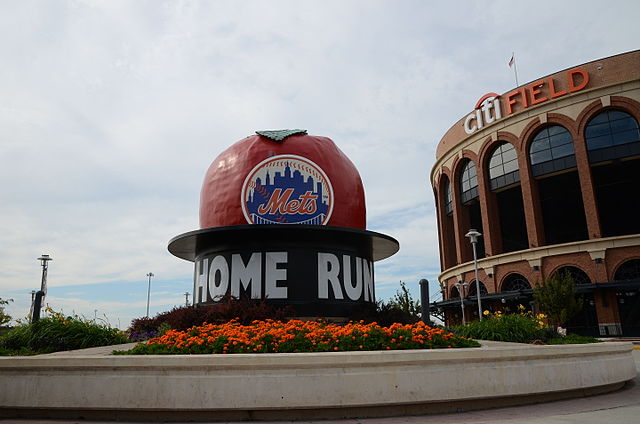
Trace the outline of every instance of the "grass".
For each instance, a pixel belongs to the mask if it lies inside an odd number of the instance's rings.
[[[602,342],[601,340],[591,337],[574,334],[568,334],[563,337],[555,337],[548,340],[547,343],[552,345],[565,344],[581,344],[594,343],[598,343]]]
[[[110,345],[126,343],[131,340],[122,332],[105,324],[75,316],[65,316],[60,313],[50,310],[49,317],[41,319],[33,323],[20,325],[0,337],[0,355],[29,355]]]

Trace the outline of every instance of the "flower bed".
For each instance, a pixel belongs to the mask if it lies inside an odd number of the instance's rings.
[[[459,336],[442,329],[430,327],[421,322],[407,325],[395,324],[384,328],[374,323],[368,324],[351,322],[345,325],[330,324],[322,322],[293,320],[286,322],[269,320],[255,321],[250,325],[242,325],[234,320],[220,325],[206,324],[183,331],[170,330],[162,336],[151,339],[145,344],[139,344],[129,351],[116,353],[125,354],[210,354],[306,352],[361,351],[382,350],[455,348],[480,346],[476,341]]]

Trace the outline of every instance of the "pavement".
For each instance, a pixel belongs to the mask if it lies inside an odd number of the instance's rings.
[[[640,374],[634,379],[623,388],[614,392],[601,395],[530,405],[457,413],[416,416],[381,418],[335,420],[297,421],[298,424],[389,424],[393,423],[420,424],[477,424],[486,423],[519,424],[635,424],[640,422]],[[0,419],[1,424],[67,424],[76,423],[99,424],[112,424],[112,422],[102,421],[37,420]],[[640,345],[636,344],[634,348],[633,355],[636,367],[640,373]],[[261,423],[282,424],[290,421],[265,421]],[[242,422],[226,422],[230,424],[239,424]],[[96,354],[100,353],[100,348],[96,348]]]

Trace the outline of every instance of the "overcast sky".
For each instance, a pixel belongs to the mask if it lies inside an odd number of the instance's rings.
[[[27,316],[32,290],[40,287],[39,255],[51,254],[47,303],[56,309],[91,317],[96,315],[124,329],[133,318],[145,315],[148,272],[152,272],[151,315],[185,302],[184,292],[191,291],[193,264],[169,255],[166,246],[171,237],[198,228],[199,192],[204,174],[213,159],[234,142],[262,129],[305,128],[310,134],[330,137],[357,165],[366,189],[369,229],[397,237],[402,249],[394,257],[376,264],[376,290],[379,299],[391,298],[402,279],[418,298],[417,280],[427,277],[436,293],[439,268],[437,230],[429,172],[433,164],[435,148],[442,135],[487,92],[504,92],[515,86],[513,71],[507,64],[514,51],[521,83],[585,62],[640,48],[640,1],[560,1],[364,1],[50,1],[0,0],[0,298],[14,298],[9,311],[15,318]]]

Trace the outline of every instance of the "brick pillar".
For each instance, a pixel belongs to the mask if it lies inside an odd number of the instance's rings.
[[[446,214],[446,190],[445,179],[451,184],[448,174],[442,173],[440,176],[434,189],[434,194],[436,201],[436,206],[439,236],[441,270],[445,270],[456,265],[456,250],[454,230],[452,223],[452,218]]]
[[[445,206],[442,201],[442,197],[439,190],[440,184],[440,177],[436,184],[437,188],[434,186],[434,197],[436,205],[436,212],[438,231],[439,253],[440,259],[440,263],[441,271],[444,271],[446,268],[446,262],[445,255],[446,257],[444,238],[444,219],[446,214],[445,210]]]
[[[580,134],[575,137],[574,142],[575,155],[585,213],[589,239],[602,238],[602,231],[599,220],[598,207],[594,189],[591,168],[589,163],[587,150],[583,132],[581,130]]]
[[[461,196],[460,187],[454,174],[454,176],[450,182],[452,190],[453,204],[453,213],[452,211],[454,226],[454,236],[455,240],[457,264],[460,264],[471,260],[469,256],[468,249],[465,249],[465,242],[467,245],[465,238],[466,233],[463,229],[468,221],[468,217],[465,217],[464,209],[461,202]]]
[[[498,219],[498,213],[497,202],[495,196],[491,191],[488,182],[488,173],[485,166],[481,163],[477,163],[477,167],[479,199],[483,227],[481,241],[484,242],[486,256],[495,255],[501,253],[502,249],[501,242],[501,230]]]
[[[528,154],[526,151],[518,151],[518,161],[520,173],[522,197],[528,236],[529,246],[531,248],[539,247],[545,245],[544,230],[541,205],[539,199],[539,195],[536,182],[531,173],[531,169],[529,165]]]
[[[443,242],[443,228],[442,230],[443,223],[440,214],[440,208],[436,205],[437,215],[438,241],[439,246],[439,250],[440,268],[441,272],[446,269],[445,260],[445,254]]]
[[[617,296],[615,290],[607,289],[603,289],[601,290],[597,290],[594,294],[594,298],[597,316],[599,325],[620,326],[621,321],[620,319],[618,307]],[[610,332],[610,335],[615,335],[615,332]]]

